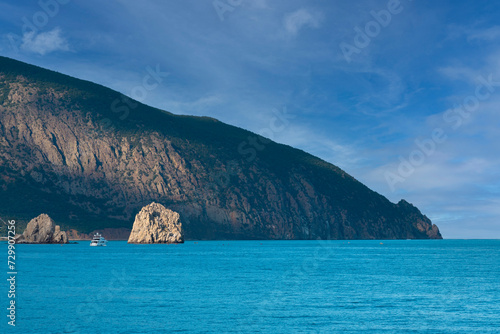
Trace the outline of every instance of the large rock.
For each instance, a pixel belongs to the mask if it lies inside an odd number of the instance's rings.
[[[23,234],[16,237],[16,242],[19,243],[47,244],[64,244],[68,243],[68,237],[66,232],[61,230],[59,225],[55,225],[54,221],[46,214],[42,214],[37,217],[31,220],[28,224]]]
[[[128,243],[139,243],[143,244],[162,243],[183,243],[184,241],[182,226],[179,213],[175,212],[164,207],[163,205],[154,202],[144,207],[136,216],[132,231],[129,238]]]

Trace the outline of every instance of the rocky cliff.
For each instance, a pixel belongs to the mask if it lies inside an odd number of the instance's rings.
[[[162,205],[154,202],[141,209],[141,211],[136,215],[131,234],[128,240],[128,243],[141,243],[145,244],[158,243],[166,243],[170,244],[175,243],[183,243],[184,241],[181,221],[179,213],[173,211],[166,208]]]
[[[34,212],[47,212],[65,226],[83,233],[106,228],[132,228],[134,214],[154,200],[181,214],[185,238],[190,239],[306,239],[441,238],[437,227],[415,207],[405,202],[394,204],[371,190],[337,167],[299,150],[269,141],[250,132],[224,124],[212,118],[179,116],[141,104],[107,88],[6,58],[0,58],[0,214],[20,219],[32,216]]]
[[[55,225],[54,221],[46,214],[42,214],[37,217],[31,220],[28,224],[25,230],[22,235],[16,236],[16,243],[41,244],[64,244],[68,243],[68,238],[66,232],[62,231],[61,230],[59,225]]]

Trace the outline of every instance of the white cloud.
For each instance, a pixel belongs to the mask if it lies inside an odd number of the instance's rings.
[[[253,0],[253,1],[245,3],[245,4],[250,6],[254,8],[265,9],[269,8],[269,6],[267,0]]]
[[[449,38],[454,40],[463,36],[467,39],[468,42],[477,41],[475,42],[481,41],[492,42],[500,39],[500,26],[495,25],[488,28],[477,28],[473,26],[449,25],[448,30]]]
[[[28,52],[37,53],[43,55],[56,51],[69,51],[69,46],[66,40],[61,36],[61,32],[60,28],[54,28],[53,30],[46,32],[42,32],[37,34],[33,31],[24,34],[22,40],[21,49]]]
[[[343,143],[332,138],[313,126],[305,124],[300,120],[294,120],[292,119],[282,132],[274,133],[273,140],[279,143],[283,143],[303,150],[337,166],[349,173],[356,165],[360,164],[363,159],[354,145]],[[293,119],[296,117],[292,115]]]
[[[170,112],[178,114],[184,114],[201,115],[205,116],[204,113],[207,109],[214,106],[219,105],[225,101],[219,96],[213,95],[208,96],[204,96],[193,100],[184,101],[180,100],[169,100],[163,103],[164,109]]]
[[[298,34],[298,33],[303,27],[308,26],[312,28],[318,28],[320,23],[320,15],[316,14],[310,12],[305,9],[300,9],[296,11],[285,15],[284,22],[284,26],[288,34],[294,36]]]
[[[497,39],[500,38],[500,26],[495,26],[490,28],[482,30],[477,30],[467,31],[467,38],[469,41],[474,40],[479,40],[492,41]]]
[[[470,82],[474,82],[480,74],[478,71],[468,67],[452,66],[448,66],[446,67],[438,68],[438,73],[439,73],[452,80],[462,80]]]

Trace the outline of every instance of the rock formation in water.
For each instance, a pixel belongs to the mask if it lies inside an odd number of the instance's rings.
[[[136,216],[132,231],[129,238],[128,243],[141,243],[145,244],[160,243],[183,243],[184,239],[182,230],[182,226],[179,213],[175,212],[164,207],[163,205],[154,202],[144,207]]]
[[[55,224],[53,220],[46,214],[42,214],[37,217],[31,220],[28,224],[25,230],[22,235],[16,236],[16,243],[43,244],[64,244],[68,243],[68,237],[65,231],[61,231],[60,226]]]
[[[6,58],[0,57],[0,214],[26,220],[41,212],[46,212],[68,230],[74,229],[81,233],[108,228],[131,228],[134,216],[143,206],[154,201],[167,204],[170,209],[181,214],[185,239],[417,239],[442,238],[437,227],[415,207],[405,202],[393,203],[367,187],[339,168],[303,151],[275,143],[248,131],[205,117],[179,116],[141,104],[105,87]]]

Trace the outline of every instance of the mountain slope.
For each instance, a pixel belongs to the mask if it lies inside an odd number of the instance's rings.
[[[300,150],[274,143],[245,130],[227,125],[212,118],[179,116],[141,104],[105,87],[6,58],[0,57],[0,214],[19,219],[29,219],[43,212],[48,214],[63,228],[73,228],[86,233],[99,228],[131,227],[134,215],[146,204],[155,201],[181,213],[186,239],[302,239],[441,238],[438,228],[416,208],[404,201],[394,204],[365,186],[340,169]]]

